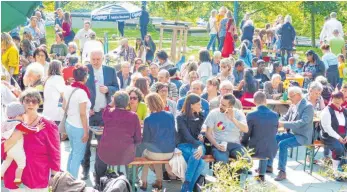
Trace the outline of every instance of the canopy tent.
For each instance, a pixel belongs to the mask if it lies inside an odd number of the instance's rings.
[[[3,32],[7,32],[13,29],[18,26],[23,24],[26,22],[27,18],[31,16],[35,9],[40,3],[41,5],[41,1],[1,1],[1,31]]]
[[[111,22],[119,21],[123,21],[129,19],[133,19],[138,17],[141,16],[142,11],[140,7],[137,6],[130,3],[116,3],[118,4],[114,4],[106,5],[100,8],[96,9],[92,11],[91,16],[92,21],[113,21]]]

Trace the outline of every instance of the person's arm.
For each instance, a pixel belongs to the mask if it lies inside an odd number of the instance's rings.
[[[247,118],[247,123],[248,129],[249,129],[247,133],[243,133],[242,140],[241,138],[241,143],[244,147],[248,147],[249,142],[249,138],[250,138],[252,134],[252,130],[254,125],[253,119],[249,116],[251,115],[247,115],[246,120]]]
[[[51,170],[52,173],[50,174],[54,175],[55,173],[60,171],[60,162],[61,158],[60,147],[60,138],[57,125],[56,125],[53,123],[49,123],[45,125],[48,127],[44,128],[48,131],[47,136],[48,137],[46,140],[48,151],[49,166]]]
[[[4,142],[4,152],[6,152],[14,146],[17,142],[19,140],[23,138],[23,133],[19,131],[14,131],[10,138],[5,141]]]
[[[326,25],[325,23],[320,34],[320,43],[322,44],[326,35],[325,36],[326,31],[325,33],[326,29]]]
[[[149,144],[151,136],[150,130],[149,126],[148,119],[145,119],[144,122],[143,133],[143,137],[142,142],[147,148],[148,143]]]
[[[321,121],[321,126],[324,131],[325,132],[330,136],[338,140],[343,138],[335,131],[334,130],[331,125],[331,115],[328,108],[326,108],[321,112],[320,117]]]
[[[142,141],[141,132],[141,128],[140,121],[138,119],[137,114],[136,117],[137,120],[135,120],[135,128],[134,139],[135,145],[138,144],[140,144]]]
[[[8,55],[8,59],[9,63],[8,62],[9,72],[11,76],[12,76],[15,70],[15,67],[16,69],[19,65],[19,54],[17,50],[11,50]]]
[[[83,103],[79,103],[80,115],[80,117],[83,129],[84,129],[84,134],[82,138],[82,142],[85,143],[88,141],[89,133],[88,123],[87,118],[87,102],[81,102]]]
[[[280,121],[288,121],[291,113],[292,113],[291,110],[292,112],[292,107],[290,107],[287,113],[280,118]]]
[[[188,130],[188,126],[184,120],[182,116],[178,116],[177,119],[177,128],[179,132],[180,135],[184,138],[186,142],[191,144],[195,147],[194,148],[198,147],[201,143],[198,139],[193,137]]]
[[[243,112],[239,111],[235,111],[232,109],[230,109],[226,111],[226,114],[229,120],[234,123],[234,124],[241,132],[246,133],[248,132],[248,128],[246,118]]]
[[[290,122],[281,122],[282,125],[283,123],[284,128],[289,129],[297,129],[303,127],[312,122],[314,114],[314,110],[312,105],[308,106],[306,106],[302,113],[302,117],[298,120]]]
[[[272,93],[270,92],[271,88],[270,89],[271,83],[267,83],[267,81],[264,85],[264,92],[266,96],[267,99],[272,99],[273,97]]]

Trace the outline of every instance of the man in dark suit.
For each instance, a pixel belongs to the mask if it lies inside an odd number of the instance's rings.
[[[139,21],[141,33],[141,37],[143,41],[144,39],[144,38],[147,34],[147,26],[150,20],[149,19],[149,14],[146,10],[146,6],[144,4],[142,7],[142,11]]]
[[[314,109],[311,103],[309,103],[305,98],[304,100],[302,91],[300,87],[290,87],[288,91],[288,96],[292,104],[287,114],[282,117],[279,122],[279,127],[284,127],[288,131],[285,133],[276,135],[276,139],[278,143],[279,151],[279,160],[278,165],[279,173],[275,179],[277,181],[281,181],[286,179],[286,169],[288,148],[298,147],[299,146],[308,145],[312,144],[313,134],[313,123]],[[268,166],[272,168],[273,159],[268,160]]]
[[[247,117],[246,117],[249,130],[248,133],[244,133],[241,143],[246,147],[249,146],[249,148],[254,149],[254,156],[258,158],[265,159],[259,161],[259,166],[258,173],[259,173],[258,180],[264,182],[265,180],[265,172],[269,172],[272,173],[272,167],[267,167],[268,159],[272,159],[276,156],[277,150],[277,146],[276,135],[278,128],[278,115],[266,107],[266,96],[263,92],[259,91],[254,94],[254,101],[257,107],[257,108],[254,112],[248,113]]]
[[[113,68],[103,65],[104,56],[102,50],[95,50],[90,53],[90,64],[87,65],[88,69],[89,76],[86,84],[91,94],[91,105],[89,122],[89,126],[103,126],[102,113],[107,104],[109,104],[115,92],[119,90],[119,87],[117,79],[116,72]],[[89,139],[87,144],[84,158],[82,164],[84,177],[81,179],[88,179],[89,174],[90,162],[91,151],[90,150],[90,145],[93,133],[89,130]],[[100,136],[95,137],[99,140]]]
[[[121,65],[121,69],[118,73],[117,71],[117,76],[120,82],[120,89],[124,89],[130,85],[131,81],[131,77],[132,73],[130,71],[130,63],[128,62],[123,62]]]

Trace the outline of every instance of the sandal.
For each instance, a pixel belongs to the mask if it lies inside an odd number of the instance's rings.
[[[156,180],[156,182],[152,184],[152,187],[157,189],[160,190],[162,189],[162,181]]]
[[[144,191],[147,191],[147,182],[145,182],[141,181],[141,184],[140,189]]]

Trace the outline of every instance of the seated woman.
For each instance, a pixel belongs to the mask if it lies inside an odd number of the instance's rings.
[[[325,107],[325,105],[323,97],[321,96],[323,89],[323,88],[322,84],[316,81],[315,81],[311,83],[308,89],[308,93],[305,97],[306,100],[310,102],[313,106],[315,111],[322,111]]]
[[[176,115],[176,111],[177,107],[176,107],[177,105],[175,101],[169,99],[168,97],[169,93],[169,89],[168,84],[159,82],[157,82],[156,85],[156,93],[158,93],[164,104],[164,110],[167,111],[171,112],[175,117]]]
[[[253,98],[254,93],[259,89],[259,85],[258,81],[254,78],[253,71],[250,67],[249,69],[247,69],[245,73],[244,78],[240,83],[238,87],[239,92],[240,91],[243,90],[243,94],[240,100],[242,104],[242,106],[247,107],[254,107],[256,106],[252,103],[245,100],[247,98]]]
[[[240,50],[240,54],[239,59],[244,61],[244,62],[247,67],[248,68],[252,68],[252,52],[247,48],[249,43],[249,41],[248,40],[244,40],[241,45],[240,48],[241,46]]]
[[[210,101],[215,98],[219,96],[220,94],[218,90],[219,90],[220,80],[216,78],[211,78],[207,80],[207,84],[206,88],[207,92],[201,95],[201,99],[202,98],[209,102]]]
[[[275,74],[279,74],[281,76],[281,80],[284,81],[286,80],[286,76],[285,72],[282,71],[282,64],[281,64],[278,62],[274,62],[273,65],[273,69],[271,75],[270,73],[270,78]]]
[[[331,99],[331,95],[334,90],[334,89],[328,82],[327,78],[323,76],[317,76],[315,80],[317,82],[321,83],[322,87],[323,85],[323,91],[322,89],[321,95],[324,101],[324,104],[327,105],[328,105]]]
[[[284,91],[283,86],[283,82],[281,81],[281,77],[279,74],[275,74],[271,77],[271,81],[265,82],[264,87],[264,92],[268,100],[269,99],[280,100],[280,99],[282,96]],[[268,107],[274,111],[280,114],[284,114],[283,115],[288,111],[288,106],[284,105],[269,105]]]
[[[173,157],[173,153],[175,149],[175,135],[176,137],[175,119],[172,113],[164,111],[164,104],[159,94],[155,93],[150,93],[145,99],[151,113],[144,121],[143,138],[143,143],[147,149],[143,152],[143,156],[149,159],[154,160],[168,160]],[[154,165],[154,168],[156,176],[156,182],[151,186],[154,188],[162,189],[162,183],[163,179],[162,170],[162,165]],[[147,187],[148,164],[143,167],[141,179],[142,181],[141,189],[146,191]],[[165,169],[169,170],[169,166]]]
[[[339,92],[333,92],[332,97],[331,104],[324,108],[320,115],[321,121],[321,125],[322,129],[320,134],[325,146],[327,146],[333,152],[332,159],[333,157],[333,162],[332,166],[335,171],[341,170],[342,160],[341,162],[341,157],[345,156],[346,150],[346,130],[347,114],[347,110],[341,107],[342,102],[343,104],[344,98],[343,93]]]
[[[304,82],[304,88],[308,88],[308,85],[313,81],[314,81],[317,76],[325,76],[325,66],[323,62],[322,62],[320,58],[313,50],[310,50],[306,52],[306,55],[307,61],[303,68],[303,75],[305,79]]]
[[[128,96],[129,94],[130,101],[128,106],[127,109],[128,110],[136,113],[140,121],[140,124],[143,125],[144,118],[145,119],[147,116],[147,107],[146,105],[143,101],[143,95],[141,91],[138,88],[134,87],[129,87],[127,90]]]
[[[188,95],[184,103],[181,113],[177,118],[177,123],[178,135],[177,139],[178,147],[182,152],[183,156],[187,163],[187,168],[185,176],[185,181],[182,186],[181,192],[193,191],[194,185],[204,168],[205,164],[204,160],[200,158],[205,154],[204,141],[204,137],[200,132],[205,119],[201,112],[201,99],[198,95],[191,93],[193,94]]]
[[[233,59],[225,58],[220,61],[220,67],[221,71],[217,76],[220,81],[228,80],[234,84],[234,78],[232,69],[234,64],[234,60]]]

